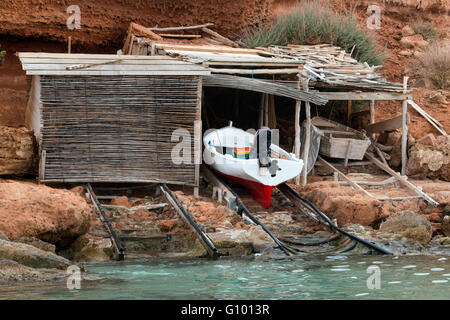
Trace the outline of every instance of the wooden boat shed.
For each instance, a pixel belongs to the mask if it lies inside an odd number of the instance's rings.
[[[155,183],[160,182],[198,187],[199,175],[199,161],[177,164],[171,162],[171,150],[180,141],[170,141],[173,131],[180,128],[188,130],[192,138],[189,142],[195,155],[201,155],[201,127],[197,124],[201,119],[201,77],[211,73],[204,67],[165,56],[131,56],[45,53],[18,53],[26,75],[31,77],[31,86],[26,116],[27,126],[34,130],[38,142],[40,155],[39,180],[44,183],[65,182],[118,182]]]
[[[67,182],[72,183],[101,182],[165,183],[194,186],[194,194],[198,193],[202,147],[201,99],[203,83],[232,81],[235,86],[323,105],[328,101],[316,95],[275,83],[265,83],[255,79],[230,79],[225,76],[209,78],[212,72],[203,66],[164,55],[150,56],[41,53],[18,53],[19,58],[27,75],[31,77],[30,92],[26,115],[26,125],[34,131],[38,142],[40,159],[39,170],[39,180],[43,183]],[[172,135],[176,129],[187,129],[191,138],[192,162],[175,164],[170,155],[179,141],[172,141]]]

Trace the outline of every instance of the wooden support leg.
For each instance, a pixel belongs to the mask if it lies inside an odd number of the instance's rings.
[[[295,113],[295,134],[294,149],[296,158],[300,159],[300,118],[301,104],[301,100],[297,100],[296,102]],[[300,176],[295,177],[295,184],[298,185],[300,184]]]
[[[407,151],[407,137],[408,133],[407,126],[407,101],[405,100],[403,101],[402,116],[402,135],[401,148],[402,154],[401,171],[401,175],[405,175],[406,171]]]
[[[311,125],[310,104],[309,102],[305,102],[306,118],[305,142],[303,159],[304,165],[302,181],[302,187],[306,186],[307,182],[307,174],[308,161],[310,145]]]
[[[351,121],[352,105],[352,101],[350,100],[348,100],[347,111],[347,126],[351,126]]]

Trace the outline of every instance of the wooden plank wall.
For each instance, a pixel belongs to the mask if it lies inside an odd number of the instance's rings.
[[[198,76],[117,76],[113,77],[91,76],[41,76],[41,97],[42,105],[41,114],[42,128],[41,135],[42,141],[41,148],[46,153],[45,172],[41,182],[159,182],[189,185],[195,185],[195,168],[193,160],[188,164],[174,164],[171,160],[171,150],[179,141],[171,142],[172,132],[176,129],[183,128],[188,130],[191,136],[191,154],[193,159],[194,131],[194,122],[198,113]]]

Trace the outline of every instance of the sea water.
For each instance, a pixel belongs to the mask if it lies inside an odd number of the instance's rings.
[[[91,264],[86,264],[86,270],[92,275],[103,278],[99,281],[81,281],[81,289],[69,290],[64,282],[56,283],[0,283],[0,299],[450,299],[450,257],[438,256],[369,256],[321,255],[298,258],[270,259],[261,258],[241,259],[222,258],[217,260],[170,261],[146,263],[141,261],[115,262]]]

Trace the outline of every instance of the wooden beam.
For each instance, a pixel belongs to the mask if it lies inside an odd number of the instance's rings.
[[[189,34],[158,34],[161,36],[165,38],[186,38],[190,39],[201,38],[201,35]]]
[[[311,122],[310,105],[309,101],[305,101],[306,125],[305,140],[305,144],[303,152],[303,165],[302,186],[305,187],[307,183],[308,167],[308,162],[310,145],[311,127]],[[309,92],[309,77],[303,84],[304,88],[303,88],[305,92]]]
[[[370,100],[370,124],[376,123],[375,122],[375,100]]]
[[[403,100],[402,105],[402,130],[401,151],[402,156],[401,167],[401,174],[404,175],[406,174],[407,151],[407,136],[408,132],[407,123],[407,107],[408,105],[407,100]],[[404,89],[406,92],[408,77],[404,77],[403,79],[403,83]]]
[[[368,125],[365,129],[367,133],[367,134],[380,133],[386,131],[392,131],[402,127],[403,123],[403,115],[401,115],[394,118],[393,118]],[[407,117],[406,123],[408,124],[410,123],[409,114],[407,113],[406,119]]]
[[[148,28],[148,30],[153,31],[161,32],[168,31],[172,31],[191,30],[205,28],[215,25],[212,23],[208,23],[206,24],[192,26],[188,26],[170,27],[166,27],[162,28],[156,27]]]
[[[206,27],[201,28],[202,31],[212,36],[217,40],[227,45],[234,47],[239,47],[236,43],[227,38],[212,30]]]
[[[448,135],[446,131],[443,129],[443,125],[439,122],[433,118],[428,114],[419,106],[413,101],[411,100],[407,100],[407,103],[411,106],[431,124],[437,130],[442,134],[446,136]]]
[[[194,195],[195,197],[199,197],[200,173],[200,167],[202,160],[202,123],[201,119],[202,99],[202,77],[199,77],[198,83],[197,96],[197,106],[196,119],[194,125],[194,155],[195,173],[194,182],[195,180]]]
[[[294,74],[298,73],[299,69],[297,68],[270,69],[269,68],[265,69],[241,69],[235,68],[237,69],[221,68],[209,68],[211,67],[207,68],[213,73],[224,74],[243,74],[247,75],[262,74]]]
[[[430,197],[417,187],[415,186],[404,178],[403,176],[396,172],[388,166],[387,166],[377,159],[371,154],[367,152],[366,151],[365,155],[369,160],[380,168],[394,177],[396,177],[401,184],[413,191],[424,198],[425,200],[431,204],[436,207],[439,206],[439,203]]]
[[[351,122],[352,106],[352,102],[353,101],[349,100],[347,102],[347,126],[351,127]]]
[[[295,123],[295,134],[294,147],[295,155],[297,159],[300,159],[300,151],[301,145],[300,147],[301,142],[300,141],[300,120],[301,104],[301,100],[296,100],[295,113],[294,119]],[[295,184],[298,185],[300,184],[300,175],[297,175],[295,179]],[[300,90],[300,80],[298,80],[297,87],[298,90]]]
[[[159,35],[141,25],[135,23],[131,23],[131,32],[139,36],[143,36],[154,40],[161,40],[164,38]]]
[[[335,172],[336,172],[353,187],[357,190],[369,197],[374,199],[376,198],[360,186],[355,182],[349,178],[347,176],[332,165],[326,161],[320,156],[318,156],[318,160],[322,163],[327,167]]]
[[[343,101],[354,100],[362,100],[366,101],[373,100],[375,101],[380,100],[400,100],[402,101],[406,99],[411,99],[412,95],[410,94],[406,94],[394,92],[358,92],[354,91],[350,92],[326,92],[312,91],[311,89],[310,93],[315,93],[329,100],[339,100]]]

